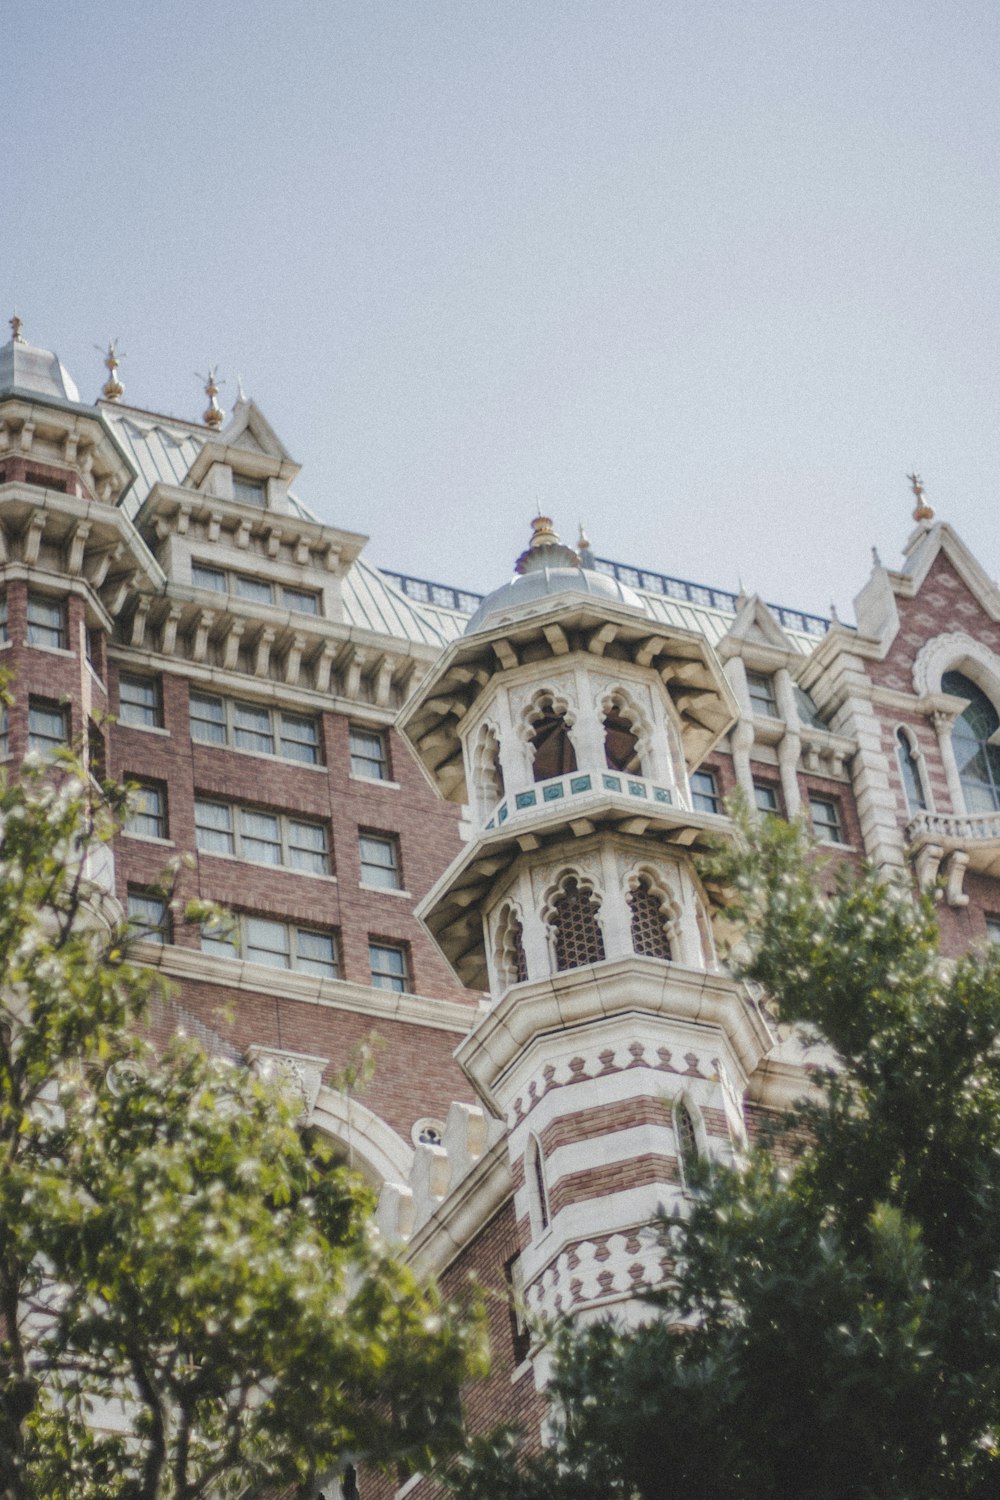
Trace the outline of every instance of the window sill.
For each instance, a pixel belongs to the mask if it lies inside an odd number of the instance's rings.
[[[191,735],[192,744],[208,750],[233,754],[254,759],[259,759],[312,772],[326,772],[328,768],[325,763],[307,761],[275,755],[267,752],[248,750],[241,747],[213,741],[201,740]]]
[[[29,641],[25,641],[25,648],[38,651],[73,660],[76,658],[76,653],[69,649],[46,645]]]
[[[359,885],[359,889],[370,892],[388,895],[395,897],[401,897],[408,900],[413,900],[412,893],[405,889],[397,887],[392,887],[368,883],[360,880]]]
[[[303,870],[286,865],[249,860],[240,855],[229,854],[219,851],[196,848],[199,859],[203,857],[221,860],[231,864],[248,865],[257,869],[263,869],[307,879],[333,883],[337,883],[337,875]]]
[[[126,829],[122,829],[119,835],[120,837],[141,842],[155,844],[159,846],[172,848],[176,845],[173,839],[150,835]]]
[[[401,790],[401,784],[396,781],[381,778],[360,776],[353,772],[349,774],[349,780],[357,782],[367,786],[377,786],[395,790]]]
[[[135,730],[144,733],[157,735],[163,737],[170,737],[170,731],[162,726],[137,724],[127,722],[119,717],[115,721],[115,727],[130,730]]]

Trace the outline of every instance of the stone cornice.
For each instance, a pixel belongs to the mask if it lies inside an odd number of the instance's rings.
[[[514,1193],[505,1137],[500,1137],[455,1189],[447,1194],[434,1213],[413,1236],[402,1253],[403,1257],[419,1275],[440,1276]]]

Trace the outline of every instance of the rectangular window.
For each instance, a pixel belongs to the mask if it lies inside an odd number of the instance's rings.
[[[710,771],[702,770],[691,773],[690,781],[693,809],[715,813],[721,812],[721,804],[715,774]]]
[[[282,601],[285,607],[290,610],[315,616],[319,614],[319,597],[315,592],[307,591],[283,585],[281,593]]]
[[[234,473],[232,477],[234,499],[241,503],[264,507],[266,491],[264,481],[243,476]]]
[[[383,888],[399,889],[401,885],[399,851],[398,842],[394,837],[369,834],[362,834],[359,840],[362,883]]]
[[[408,992],[409,986],[407,955],[404,947],[371,941],[369,945],[370,968],[373,986],[400,993]]]
[[[8,614],[8,604],[6,594],[0,597],[0,643],[5,643],[9,641]]]
[[[0,703],[0,759],[7,758],[10,753],[10,730],[8,706],[4,703]]]
[[[389,780],[389,769],[386,734],[382,731],[372,730],[352,726],[350,730],[350,754],[352,775],[367,779],[382,780]]]
[[[836,800],[811,793],[809,797],[810,812],[813,831],[821,841],[839,844],[844,843],[839,804]]]
[[[129,886],[127,897],[127,917],[130,937],[163,944],[170,940],[168,911],[165,899],[160,895]]]
[[[66,648],[67,642],[66,610],[65,602],[29,593],[27,609],[28,633],[28,644],[47,647]]]
[[[215,592],[227,593],[227,577],[225,571],[197,562],[192,562],[192,585]]]
[[[119,681],[119,723],[133,727],[162,727],[163,719],[159,679],[121,673]]]
[[[777,788],[772,784],[754,781],[753,786],[755,807],[762,812],[776,815],[780,814],[780,803]]]
[[[142,837],[163,839],[167,837],[167,809],[165,788],[155,783],[139,783],[131,795],[131,804],[126,814],[125,831]]]
[[[250,962],[273,968],[289,969],[335,979],[339,977],[339,961],[336,936],[332,931],[315,930],[278,920],[244,914],[237,916],[230,931],[210,926],[202,928],[201,942],[202,950],[226,958],[243,958]]]
[[[29,749],[45,754],[68,744],[68,712],[65,706],[38,699],[29,699]]]
[[[235,586],[233,591],[237,597],[264,604],[269,604],[273,602],[272,588],[270,582],[243,575],[236,575],[234,582]]]
[[[778,717],[778,707],[775,694],[774,679],[772,675],[747,670],[746,676],[752,710],[757,714]]]
[[[329,874],[330,864],[326,829],[323,824],[271,812],[198,798],[195,802],[196,846],[202,852],[232,856],[250,862],[272,866],[281,866],[321,875]]]
[[[253,753],[274,756],[310,764],[319,764],[319,726],[315,718],[225,699],[193,690],[190,694],[190,727],[192,739],[204,743],[233,746]]]

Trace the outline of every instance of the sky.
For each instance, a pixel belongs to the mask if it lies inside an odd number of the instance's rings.
[[[929,501],[996,574],[1000,375],[1000,9],[993,0],[739,0],[271,0],[73,5],[67,0],[3,0],[0,11],[3,206],[0,210],[0,318],[20,313],[28,341],[57,351],[89,399],[105,376],[95,345],[119,337],[127,402],[197,420],[206,402],[196,373],[217,362],[230,407],[241,379],[303,469],[295,490],[323,519],[371,537],[365,556],[379,565],[482,592],[504,581],[540,507],[569,541],[582,521],[598,555],[824,614],[832,601],[847,620],[876,548],[895,566],[912,523],[907,471],[921,472]]]

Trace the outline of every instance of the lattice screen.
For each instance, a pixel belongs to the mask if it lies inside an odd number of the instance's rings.
[[[561,971],[600,961],[605,958],[603,937],[595,915],[599,904],[593,895],[580,889],[575,880],[570,880],[554,905],[555,946],[557,969]]]
[[[645,882],[641,882],[629,895],[627,900],[631,910],[631,932],[634,951],[638,954],[667,960],[671,959],[671,949],[664,923],[663,913],[660,901]]]

